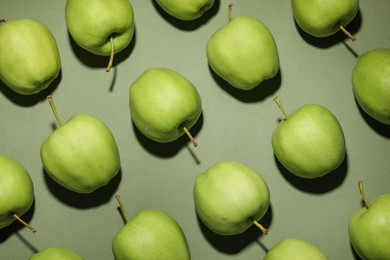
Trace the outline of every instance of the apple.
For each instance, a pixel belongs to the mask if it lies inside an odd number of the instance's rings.
[[[206,48],[206,53],[209,65],[217,75],[229,83],[233,87],[244,90],[250,90],[256,87],[262,82],[275,76],[279,70],[279,58],[276,44],[272,35],[268,28],[260,21],[253,17],[241,15],[236,17],[214,33],[208,40]]]
[[[213,6],[215,0],[156,0],[159,6],[166,12],[172,16],[178,19],[183,20],[194,20],[200,17],[208,10]]]
[[[358,182],[359,190],[364,202],[364,207],[360,209],[352,215],[348,225],[348,232],[351,244],[354,249],[361,258],[365,260],[383,260],[390,259],[390,193],[380,195],[370,202],[369,201],[364,193],[362,180]]]
[[[67,27],[70,34],[74,41],[80,46],[91,53],[103,56],[110,56],[110,60],[106,70],[110,71],[113,61],[114,55],[127,47],[133,38],[135,30],[134,14],[132,6],[129,0],[113,0],[109,1],[103,0],[66,0],[65,15]]]
[[[0,24],[0,78],[9,88],[18,93],[24,95],[30,95],[35,94],[45,89],[58,77],[61,66],[60,57],[56,41],[53,35],[47,26],[40,22],[34,19],[21,19],[9,20],[1,19]]]
[[[378,48],[366,52],[360,56],[355,66],[352,71],[352,76],[353,92],[356,99],[361,108],[369,115],[376,120],[387,125],[390,125],[390,48]]]
[[[269,231],[257,222],[264,216],[270,204],[270,195],[268,187],[263,178],[255,171],[251,168],[240,162],[234,161],[220,161],[196,177],[193,190],[195,208],[198,215],[201,220],[209,229],[218,234],[223,235],[234,235],[242,233],[254,224],[266,234]]]
[[[16,220],[20,222],[34,233],[36,229],[21,219],[21,216],[27,212],[32,205],[34,198],[34,190],[33,183],[27,170],[17,161],[5,155],[0,154],[0,229],[8,226]]]
[[[66,123],[62,124],[57,113],[51,96],[48,98],[54,113],[60,126],[42,143],[40,152],[41,160],[46,171],[56,182],[68,189],[80,193],[90,193],[99,188],[107,184],[118,172],[120,168],[120,156],[116,142],[110,130],[105,123],[96,117],[88,114],[77,114],[71,117]]]
[[[344,134],[341,126],[337,119],[328,109],[321,105],[317,104],[305,104],[289,115],[287,113],[282,106],[278,97],[273,98],[285,116],[274,131],[272,135],[272,145],[274,153],[281,164],[292,173],[300,177],[310,179],[317,178],[323,176],[339,167],[345,157],[346,150]]]
[[[301,239],[293,238],[286,238],[281,241],[267,252],[263,259],[264,260],[291,260],[295,259],[304,260],[327,260],[329,259],[322,250],[313,244],[307,241]]]
[[[62,260],[82,260],[83,258],[78,254],[68,249],[57,247],[50,247],[45,249],[30,256],[29,260],[45,260],[49,259]]]
[[[132,83],[130,87],[130,98],[129,103],[132,120],[139,131],[149,138],[160,143],[165,143],[175,141],[185,133],[189,136],[195,147],[197,144],[188,130],[196,123],[201,114],[202,110],[201,98],[197,90],[190,81],[180,74],[172,70],[164,68],[151,68],[147,70]]]
[[[151,260],[158,259],[165,260],[178,259],[185,260],[191,258],[188,244],[184,233],[177,221],[174,218],[162,211],[154,209],[146,209],[139,212],[129,220],[119,195],[115,195],[118,201],[126,222],[125,226],[119,230],[112,240],[112,248],[113,254],[116,260],[135,259]]]
[[[327,37],[333,35],[339,31],[343,31],[347,36],[353,40],[356,38],[350,34],[345,28],[355,17],[359,9],[359,0],[329,0],[325,1],[321,0],[291,0],[293,17],[300,28],[307,33],[316,37]]]

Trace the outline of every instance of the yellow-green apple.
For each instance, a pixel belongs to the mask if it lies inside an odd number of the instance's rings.
[[[136,215],[129,219],[118,194],[116,197],[121,206],[121,210],[125,218],[126,222],[125,226],[119,230],[112,240],[112,248],[113,254],[116,260],[138,259],[149,260],[159,259],[164,260],[179,259],[186,260],[191,258],[188,244],[184,233],[178,222],[171,216],[164,212],[156,209],[146,209],[139,212]]]
[[[339,167],[345,157],[346,150],[344,133],[340,124],[335,116],[328,109],[321,105],[317,104],[305,104],[289,115],[283,108],[278,97],[275,97],[275,101],[284,113],[285,117],[278,125],[274,131],[272,137],[272,145],[275,156],[284,167],[292,173],[300,177],[311,179],[323,176]]]
[[[286,238],[281,241],[269,250],[264,257],[263,260],[293,260],[297,259],[302,260],[327,260],[329,259],[325,253],[319,248],[315,245],[307,241],[301,239],[295,238]]]
[[[110,60],[107,68],[108,72],[111,68],[114,55],[127,47],[133,38],[135,29],[134,14],[132,6],[129,0],[113,0],[109,1],[103,0],[66,0],[65,17],[68,30],[74,41],[83,48],[92,53],[103,56],[110,56]]]
[[[17,220],[34,232],[35,232],[35,228],[25,222],[20,217],[27,212],[32,205],[34,198],[34,190],[33,183],[29,174],[25,168],[16,160],[5,155],[0,154],[0,229],[8,226],[16,220]]]
[[[165,11],[172,16],[181,20],[194,20],[200,17],[208,10],[213,6],[215,0],[156,0],[159,6]]]
[[[244,90],[249,90],[254,88],[267,79],[274,77],[279,70],[279,59],[277,47],[272,34],[266,26],[256,18],[242,15],[236,17],[214,33],[208,40],[206,48],[206,53],[209,65],[216,74],[236,88]]]
[[[50,247],[45,249],[30,256],[29,260],[46,260],[50,259],[55,260],[82,260],[83,258],[77,253],[71,250],[65,248],[55,247]]]
[[[218,234],[223,235],[233,235],[242,233],[254,224],[260,228],[266,235],[269,231],[257,222],[265,215],[270,203],[270,195],[268,187],[264,179],[254,170],[241,162],[233,161],[220,161],[196,177],[193,190],[195,208],[198,215],[201,220],[209,229]]]
[[[358,184],[360,192],[364,202],[364,207],[355,212],[350,219],[348,226],[348,232],[351,244],[358,255],[365,260],[383,260],[390,259],[390,193],[379,195],[370,202],[364,193],[362,181],[359,181]]]
[[[201,115],[202,109],[201,99],[197,90],[189,80],[180,74],[172,70],[164,68],[151,68],[147,70],[131,84],[129,93],[130,97],[129,103],[132,120],[139,131],[152,140],[163,143],[175,141],[186,132],[196,147],[196,143],[188,131],[197,121]]]
[[[44,24],[34,19],[22,19],[8,20],[1,19],[0,24],[0,78],[9,88],[18,93],[24,95],[30,95],[35,94],[45,89],[58,77],[61,67],[60,57],[58,47],[55,39],[49,28]]]
[[[369,115],[376,120],[385,124],[390,125],[390,48],[378,48],[366,52],[361,56],[359,58],[352,71],[352,76],[353,92],[356,99],[361,108]]]
[[[113,135],[107,125],[102,121],[96,117],[88,114],[77,114],[72,116],[66,123],[62,124],[55,109],[53,101],[51,105],[60,125],[42,144],[40,152],[41,160],[46,171],[56,182],[68,189],[80,193],[90,193],[99,188],[107,184],[118,172],[120,168],[120,157],[118,147]],[[48,101],[52,101],[50,95]]]

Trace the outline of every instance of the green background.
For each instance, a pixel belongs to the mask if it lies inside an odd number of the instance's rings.
[[[46,24],[54,34],[60,51],[62,67],[61,74],[48,90],[34,96],[17,95],[0,82],[0,152],[19,161],[30,172],[35,188],[35,204],[24,217],[39,230],[34,234],[17,224],[0,230],[0,259],[26,259],[34,252],[53,246],[63,247],[76,251],[87,259],[112,259],[111,240],[124,223],[113,195],[120,194],[130,216],[145,208],[154,208],[162,210],[174,217],[181,225],[187,237],[193,259],[261,259],[267,250],[284,238],[294,237],[308,240],[321,248],[332,259],[355,259],[346,231],[349,217],[362,206],[357,186],[358,180],[363,180],[367,196],[371,199],[390,190],[390,128],[374,121],[360,110],[353,96],[351,82],[351,72],[360,54],[378,47],[390,47],[390,4],[389,0],[361,1],[358,15],[348,28],[358,39],[354,42],[340,34],[325,39],[313,38],[298,29],[292,17],[290,1],[263,0],[216,1],[213,8],[197,21],[182,22],[169,17],[152,0],[132,0],[136,25],[136,34],[130,46],[116,56],[111,73],[104,72],[108,58],[90,54],[78,47],[68,34],[64,17],[65,1],[29,0],[0,1],[0,16],[7,19],[34,18]],[[98,117],[110,127],[117,141],[121,156],[121,172],[109,185],[90,195],[79,195],[68,191],[53,182],[43,170],[39,154],[41,144],[57,125],[46,98],[51,93],[63,122],[76,113],[89,113]],[[224,237],[213,234],[199,222],[194,209],[192,190],[195,177],[215,163],[223,160],[235,160],[245,163],[260,173],[268,183],[271,195],[271,206],[261,223],[270,229],[269,236],[262,236],[255,227],[236,237]],[[280,165],[274,157],[271,145],[271,135],[282,115],[273,100],[277,94],[290,113],[305,103],[318,103],[330,109],[339,120],[346,136],[347,156],[339,169],[321,179],[311,181],[295,178]],[[171,144],[158,144],[147,139],[136,130],[131,121],[128,105],[129,86],[143,71],[152,67],[163,67],[173,69],[189,79],[199,90],[203,104],[202,117],[192,130],[199,145],[195,149],[185,137]],[[227,23],[227,6],[231,1],[233,5],[233,16],[250,15],[260,19],[272,32],[278,48],[281,65],[279,75],[250,92],[237,91],[219,79],[209,68],[205,53],[206,42],[215,31]]]

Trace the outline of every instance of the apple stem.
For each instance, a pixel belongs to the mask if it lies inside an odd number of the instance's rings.
[[[229,4],[228,5],[228,21],[230,22],[232,18],[232,10],[233,4],[231,3]]]
[[[269,231],[269,230],[262,226],[259,222],[252,218],[251,219],[251,220],[253,223],[255,225],[262,231],[264,235],[268,235]]]
[[[121,212],[124,218],[126,223],[130,222],[129,221],[129,218],[125,208],[124,204],[121,199],[119,195],[115,195],[115,197],[119,204]]]
[[[366,208],[369,208],[370,206],[370,204],[364,192],[363,186],[363,182],[362,181],[358,181],[358,185],[360,193],[364,202]]]
[[[33,232],[34,234],[36,231],[36,229],[34,227],[23,220],[15,213],[13,213],[12,216],[18,221]]]
[[[53,100],[51,95],[50,95],[48,96],[47,97],[47,98],[49,102],[50,106],[57,121],[60,126],[62,125],[61,119],[60,118],[58,114]]]
[[[182,126],[183,130],[191,141],[192,142],[194,147],[197,147],[198,145],[198,144],[193,137],[189,131],[185,126]]]
[[[353,41],[357,40],[356,39],[356,37],[355,37],[341,25],[339,26],[342,32]]]
[[[7,19],[0,19],[0,26],[6,23],[7,21]]]
[[[111,49],[111,53],[110,57],[109,62],[106,69],[107,72],[111,72],[110,71],[112,67],[113,61],[115,52],[114,41],[113,37],[110,38]]]
[[[276,96],[273,100],[275,101],[279,108],[282,112],[287,120],[288,117],[288,114],[285,109],[284,109],[278,96]]]

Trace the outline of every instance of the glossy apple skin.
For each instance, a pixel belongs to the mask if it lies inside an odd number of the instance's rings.
[[[61,66],[60,57],[56,41],[53,35],[47,26],[40,22],[34,19],[18,19],[14,20],[9,20],[0,26],[0,79],[10,88],[16,92],[23,95],[30,95],[35,94],[45,89],[58,77]]]
[[[344,159],[346,151],[344,134],[341,126],[337,119],[329,110],[322,106],[317,104],[305,104],[279,123],[272,136],[272,145],[275,155],[282,165],[294,174],[300,177],[310,179],[320,177],[339,167]]]
[[[101,0],[67,0],[65,10],[66,23],[70,34],[75,42],[80,46],[90,52],[98,55],[107,56],[111,54],[110,36],[114,36],[115,53],[118,53],[128,46],[132,39],[135,31],[134,15],[132,6],[129,0],[113,0],[109,1]]]
[[[267,252],[263,260],[295,260],[293,259],[300,260],[327,260],[329,259],[321,249],[311,243],[301,239],[293,238],[286,238],[281,241]]]
[[[90,193],[99,188],[107,184],[118,172],[120,168],[120,157],[118,148],[115,140],[109,128],[99,119],[91,115],[85,114],[77,114],[72,117],[64,124],[55,130],[42,144],[40,152],[42,162],[45,169],[52,178],[61,185],[70,190],[80,193]]]
[[[390,125],[390,48],[377,48],[369,51],[360,56],[352,72],[352,77],[353,93],[361,108],[369,115],[376,120],[386,125]]]
[[[348,232],[351,244],[360,257],[365,260],[385,260],[390,259],[390,194],[383,194],[374,199],[370,204],[369,208],[364,207],[353,214],[349,222],[348,228]]]
[[[50,259],[61,260],[82,260],[83,258],[78,254],[68,249],[56,247],[51,247],[34,254],[30,256],[29,260],[46,260]]]
[[[201,220],[209,229],[218,234],[223,235],[234,235],[242,233],[253,225],[253,220],[259,220],[265,215],[270,203],[270,194],[267,184],[261,176],[251,168],[239,162],[233,161],[222,161],[217,163],[196,177],[193,193],[194,197],[195,208]]]
[[[187,21],[194,20],[200,17],[208,10],[213,6],[215,0],[156,0],[156,1],[162,9],[172,16],[181,20],[185,20]]]
[[[34,189],[32,181],[29,174],[23,166],[17,161],[7,156],[0,154],[0,229],[8,226],[16,220],[11,214],[15,213],[20,217],[30,209],[34,199]]]
[[[201,114],[202,108],[201,98],[196,88],[185,77],[178,73],[169,69],[161,68],[152,68],[147,70],[139,77],[134,81],[130,87],[130,98],[129,103],[132,120],[139,131],[152,140],[163,143],[175,141],[185,133],[180,125],[184,125],[188,130],[196,123]]]
[[[329,0],[325,1],[321,0],[291,0],[293,16],[296,22],[301,29],[307,33],[316,37],[327,37],[334,34],[340,30],[340,24],[344,27],[348,25],[355,17],[359,9],[359,0]]]
[[[115,235],[112,241],[112,248],[113,254],[116,260],[138,259],[149,260],[159,259],[164,260],[179,259],[186,260],[191,258],[188,244],[184,233],[177,221],[169,215],[159,210],[151,209],[147,209],[139,212]]]
[[[279,59],[277,47],[272,34],[264,24],[255,18],[243,15],[238,16],[233,19],[223,27],[216,31],[209,39],[207,43],[206,50],[209,65],[216,74],[236,88],[244,90],[250,90],[256,87],[264,80],[274,77],[279,70]]]

